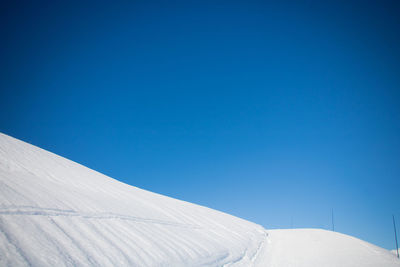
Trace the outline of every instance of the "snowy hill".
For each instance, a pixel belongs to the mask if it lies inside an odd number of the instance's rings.
[[[333,267],[338,266],[342,267],[347,266],[357,266],[361,267],[368,266],[400,266],[400,260],[392,256],[389,251],[366,242],[350,236],[331,231],[316,229],[288,229],[284,230],[269,230],[266,248],[263,252],[266,255],[260,255],[264,262],[265,266],[273,266],[286,267],[290,266],[303,267],[316,266]]]
[[[146,191],[120,182],[61,157],[0,133],[0,266],[181,266],[400,266],[400,262],[388,251],[351,237],[326,231],[310,230],[280,230],[266,231],[263,227],[233,216],[204,207]]]

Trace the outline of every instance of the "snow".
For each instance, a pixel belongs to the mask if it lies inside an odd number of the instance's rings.
[[[400,262],[391,252],[352,237],[321,230],[266,230],[257,224],[208,208],[160,195],[125,184],[71,161],[3,134],[0,134],[0,266],[281,266],[400,266]]]
[[[394,249],[390,251],[392,252],[392,253],[397,256],[398,252],[400,256],[400,249],[396,250],[397,249]]]
[[[281,267],[292,266],[300,267],[319,266],[333,267],[336,266],[346,267],[365,266],[400,266],[400,262],[387,250],[350,236],[335,232],[319,229],[287,229],[283,230],[267,230],[268,236],[266,255],[262,256],[265,266],[277,266]]]

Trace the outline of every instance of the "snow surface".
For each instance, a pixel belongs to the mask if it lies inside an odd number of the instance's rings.
[[[400,266],[400,262],[391,252],[346,235],[320,230],[275,230],[267,231],[261,226],[227,214],[204,207],[153,193],[125,184],[71,161],[3,134],[0,134],[0,266],[281,266]]]
[[[265,255],[260,255],[263,261],[264,266],[277,266],[281,267],[292,266],[300,267],[319,266],[332,267],[337,266],[344,267],[357,266],[361,267],[366,266],[400,266],[400,261],[387,250],[350,236],[335,232],[319,229],[287,229],[283,230],[269,230],[266,244]]]
[[[398,252],[400,256],[400,249],[396,250],[397,249],[394,249],[390,251],[392,252],[392,253],[397,256]]]

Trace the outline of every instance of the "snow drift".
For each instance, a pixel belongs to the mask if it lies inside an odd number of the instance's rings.
[[[83,166],[0,133],[0,265],[71,266],[83,265],[110,266],[195,266],[200,265],[219,266],[234,262],[250,265],[257,255],[259,248],[265,240],[266,234],[261,226],[214,210],[139,189],[117,181]]]
[[[288,229],[284,230],[272,230],[268,231],[267,248],[263,251],[264,255],[260,255],[260,259],[262,258],[264,266],[272,266],[287,267],[291,266],[302,267],[322,267],[347,267],[383,266],[400,266],[400,261],[396,258],[387,250],[350,236],[335,232],[318,229]]]
[[[263,227],[233,216],[204,207],[146,191],[120,182],[66,159],[0,133],[0,266],[7,266],[270,266],[400,266],[394,255],[388,251],[354,238],[326,231],[315,232],[311,230],[285,231],[266,231]]]

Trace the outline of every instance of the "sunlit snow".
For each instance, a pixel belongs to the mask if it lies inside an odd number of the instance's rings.
[[[160,195],[125,184],[61,157],[3,134],[0,134],[0,266],[319,266],[400,266],[400,262],[391,252],[352,237],[328,231],[318,230],[266,230],[260,225],[208,208]]]

